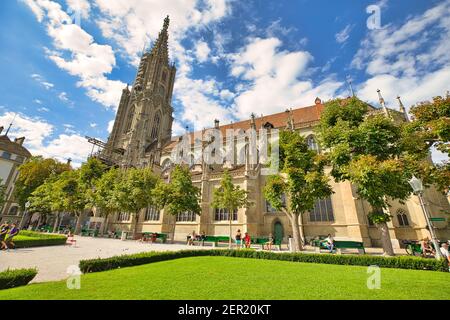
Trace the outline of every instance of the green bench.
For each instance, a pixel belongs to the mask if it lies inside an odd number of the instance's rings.
[[[363,243],[364,242],[352,241],[336,241],[335,239],[334,244],[334,249],[336,249],[337,253],[340,254],[342,253],[342,249],[357,249],[359,253],[364,254],[365,254],[365,249]],[[326,245],[326,241],[322,240],[320,240],[319,244],[316,248],[316,252],[320,252],[321,248],[322,249],[328,250],[328,249]]]
[[[81,236],[88,236],[97,237],[99,233],[99,230],[95,229],[82,229],[81,234]]]
[[[199,239],[194,240],[194,244],[196,242],[200,242],[203,247],[204,243],[211,243],[213,247],[217,247],[219,243],[229,243],[229,239],[231,239],[227,236],[207,236],[209,235],[205,236],[203,240]]]
[[[252,241],[250,242],[255,245],[260,245],[262,250],[264,247],[269,240],[268,238],[258,238],[250,240]],[[275,239],[273,245],[274,246],[280,251],[281,251],[281,240]]]
[[[164,233],[150,232],[146,232],[142,233],[143,237],[148,237],[146,238],[151,239],[152,235],[155,234],[156,234],[156,240],[160,240],[162,244],[163,243],[166,243],[168,236],[168,235]]]

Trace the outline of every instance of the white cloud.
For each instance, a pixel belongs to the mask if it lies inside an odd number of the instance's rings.
[[[125,85],[124,83],[107,79],[107,75],[112,71],[116,63],[115,57],[111,46],[107,45],[101,45],[95,42],[93,37],[79,26],[75,24],[71,16],[60,7],[62,6],[54,1],[46,0],[35,0],[37,1],[25,0],[39,20],[45,23],[49,35],[53,40],[53,44],[56,50],[46,50],[48,57],[57,64],[57,66],[72,75],[80,78],[78,86],[85,88],[89,97],[98,102],[108,107],[116,107],[120,98],[121,90]],[[84,1],[68,1],[69,8],[73,9],[78,7],[85,16],[89,14],[90,4]]]
[[[382,30],[373,30],[368,33],[352,62],[353,67],[364,71],[370,76],[367,80],[357,86],[357,95],[364,99],[376,103],[377,99],[376,89],[381,89],[387,103],[391,102],[391,107],[395,107],[395,99],[399,94],[407,108],[420,101],[428,100],[437,95],[444,95],[450,88],[450,43],[450,1],[446,0],[421,14],[410,17],[400,25],[386,25]]]
[[[110,133],[112,132],[115,120],[112,120],[108,122],[107,130],[109,134]]]
[[[98,126],[97,123],[90,123],[90,127],[92,128],[96,128]]]
[[[33,101],[37,104],[40,104],[41,106],[42,102],[42,101],[38,99],[36,99]]]
[[[353,27],[349,24],[342,30],[335,35],[336,40],[339,44],[343,44],[344,43],[349,39],[350,35],[350,33]]]
[[[86,0],[66,0],[66,2],[71,11],[75,14],[80,14],[81,17],[86,19],[90,16],[89,15],[91,8],[90,3]]]
[[[230,56],[231,64],[231,75],[246,81],[237,88],[238,93],[235,102],[236,113],[238,118],[248,118],[256,109],[258,113],[270,114],[282,111],[289,107],[307,106],[313,104],[315,97],[319,96],[324,100],[334,97],[337,91],[343,84],[330,77],[315,86],[311,80],[299,80],[308,73],[307,69],[313,58],[309,52],[303,51],[284,51],[280,50],[282,43],[278,38],[271,37],[266,39],[258,38],[251,38],[246,46],[237,53]]]
[[[73,159],[75,166],[79,166],[83,160],[84,161],[91,151],[91,147],[84,137],[77,134],[61,134],[54,138],[52,136],[54,129],[53,125],[40,118],[27,116],[22,114],[17,114],[12,128],[9,135],[12,138],[21,137],[25,137],[25,147],[34,155],[41,155],[45,157],[52,157],[65,162],[69,157]],[[13,112],[7,112],[0,116],[0,125],[5,125],[10,123],[14,116]],[[71,125],[63,125],[67,128],[74,127]]]
[[[32,74],[31,77],[32,78],[39,83],[48,90],[54,87],[54,84],[49,82],[44,79],[44,77],[39,74]]]
[[[196,44],[195,52],[197,59],[200,63],[206,62],[208,59],[211,50],[206,42],[202,41],[198,41]]]
[[[41,107],[37,109],[39,112],[49,112],[50,110],[48,108],[44,107]]]
[[[65,92],[61,92],[58,96],[59,99],[65,102],[68,102],[69,100],[67,96],[67,93]]]

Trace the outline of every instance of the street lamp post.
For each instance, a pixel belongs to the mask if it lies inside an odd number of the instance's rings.
[[[28,212],[27,213],[29,206],[30,208],[30,203],[28,200],[25,204],[25,208],[22,218],[20,222],[19,228],[22,229],[23,225],[25,222],[26,217]]]
[[[423,195],[424,188],[423,187],[422,181],[414,176],[413,176],[409,183],[411,186],[415,194],[418,196],[421,207],[425,217],[426,222],[430,232],[433,244],[435,248],[435,255],[436,259],[440,259],[442,258],[442,254],[441,254],[439,242],[436,236],[433,224],[432,223],[427,209],[424,202]]]

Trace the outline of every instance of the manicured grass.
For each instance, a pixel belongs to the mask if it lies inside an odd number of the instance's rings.
[[[381,289],[369,290],[366,285],[368,276],[366,267],[332,265],[223,257],[206,256],[179,259],[154,263],[140,266],[81,275],[81,290],[67,290],[65,281],[34,284],[23,287],[0,291],[0,300],[9,299],[202,299],[366,299],[450,299],[450,274],[442,272],[393,269],[381,269]]]
[[[15,237],[13,241],[16,247],[16,248],[37,247],[41,246],[64,245],[66,242],[67,238],[63,235],[50,234],[31,231],[23,230]]]

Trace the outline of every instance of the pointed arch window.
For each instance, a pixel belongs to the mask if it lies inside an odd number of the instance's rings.
[[[399,209],[398,211],[397,209],[397,217],[399,226],[404,227],[405,227],[409,226],[409,222],[408,217],[406,213],[403,209]]]
[[[125,129],[125,132],[129,132],[131,129],[132,124],[134,116],[135,111],[135,107],[136,106],[132,105],[129,112],[128,111],[128,116]]]
[[[151,133],[151,137],[152,139],[156,139],[158,136],[161,120],[161,115],[159,111],[155,116],[153,123],[153,128]]]

